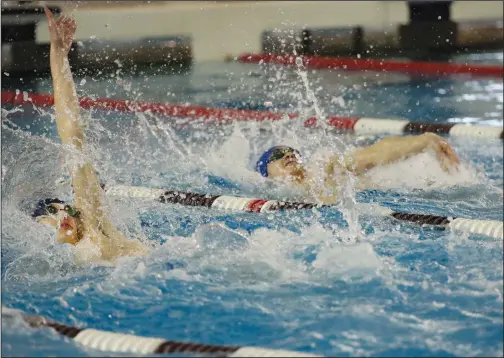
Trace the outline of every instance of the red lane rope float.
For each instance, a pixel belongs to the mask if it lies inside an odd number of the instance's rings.
[[[233,121],[270,121],[299,118],[299,114],[287,113],[276,113],[265,111],[230,109],[212,108],[197,106],[186,106],[174,104],[137,102],[128,100],[79,98],[80,108],[134,113],[141,112],[167,116],[195,119],[203,119],[207,123],[225,123]],[[351,132],[358,134],[382,134],[386,133],[396,135],[431,132],[453,136],[504,138],[504,132],[502,127],[451,123],[425,123],[405,120],[356,117],[349,117],[327,116],[327,125],[337,130]],[[51,107],[54,103],[54,97],[49,94],[32,94],[17,92],[2,91],[1,100],[2,105],[33,105],[43,107]],[[317,126],[317,120],[314,116],[304,120],[304,127]]]
[[[455,75],[462,74],[485,77],[498,77],[502,78],[504,74],[503,66],[474,65],[449,63],[431,62],[406,62],[387,60],[328,57],[299,56],[302,60],[303,65],[308,68],[321,69],[339,69],[350,70],[390,72],[404,72],[412,74],[437,75]],[[257,54],[247,53],[239,56],[238,61],[244,63],[272,63],[289,66],[296,65],[296,56],[292,55],[264,54]]]
[[[139,112],[146,112],[175,117],[212,119],[217,121],[248,120],[260,121],[269,120],[279,120],[285,118],[286,114],[281,113],[275,113],[264,111],[213,108],[197,106],[188,106],[173,104],[150,102],[141,102],[113,99],[96,99],[81,97],[79,100],[80,107],[84,109],[96,109],[108,111],[128,112],[132,113]],[[31,94],[18,92],[2,91],[1,99],[2,105],[7,104],[16,106],[30,104],[43,107],[50,107],[54,105],[54,97],[49,94]],[[298,116],[294,114],[287,114],[290,119]]]

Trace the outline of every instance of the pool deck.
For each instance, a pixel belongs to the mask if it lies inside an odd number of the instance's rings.
[[[273,28],[330,27],[340,27],[361,26],[371,34],[397,33],[397,25],[408,23],[408,9],[406,1],[332,1],[281,1],[223,1],[215,2],[203,1],[185,2],[181,1],[161,2],[133,2],[67,2],[58,4],[63,7],[63,11],[74,15],[78,23],[77,40],[86,40],[93,37],[105,40],[133,40],[153,36],[187,35],[192,38],[192,52],[196,61],[221,60],[247,52],[261,52],[261,34],[264,30]],[[452,18],[464,28],[464,23],[477,22],[472,27],[488,29],[494,27],[493,33],[497,32],[495,24],[500,22],[501,27],[504,9],[502,1],[455,1],[452,6]],[[37,42],[48,42],[47,26],[44,21],[37,25]],[[57,2],[45,2],[51,4]]]

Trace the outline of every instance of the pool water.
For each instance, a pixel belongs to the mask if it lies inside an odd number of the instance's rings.
[[[464,163],[458,174],[443,173],[428,152],[398,166],[390,166],[376,172],[378,189],[356,192],[333,208],[264,214],[234,213],[171,205],[128,198],[108,197],[108,206],[114,221],[130,237],[139,237],[152,248],[146,258],[123,258],[116,268],[75,266],[69,246],[55,244],[53,230],[34,223],[27,213],[35,200],[53,195],[69,200],[70,187],[52,184],[65,172],[66,151],[59,144],[51,110],[3,107],[2,118],[2,305],[45,316],[64,324],[130,334],[213,344],[242,345],[295,350],[330,356],[503,356],[503,241],[498,239],[408,225],[373,213],[364,203],[376,202],[399,211],[503,221],[503,142],[469,138],[449,139]],[[229,63],[201,63],[183,74],[153,73],[75,78],[79,95],[226,107],[297,112],[310,116],[319,111],[325,114],[407,119],[429,122],[470,122],[503,126],[503,80],[457,78],[425,79],[396,74],[353,73],[318,71],[300,72],[308,77],[308,92],[296,69]],[[171,118],[92,111],[83,113],[91,155],[104,184],[123,184],[272,199],[303,199],[303,194],[262,180],[252,169],[256,157],[271,144],[285,143],[299,148],[308,162],[317,162],[323,155],[371,143],[381,136],[361,137],[302,127],[302,121],[266,123],[241,122],[225,126],[200,125],[173,127]],[[89,350],[46,329],[32,330],[17,322],[2,322],[2,354],[6,356],[102,356],[107,353]],[[51,90],[49,78],[5,83],[3,87],[46,93]],[[502,63],[502,52],[482,58],[475,55],[457,59],[463,61]],[[401,174],[394,186],[386,184],[399,170]],[[425,190],[425,182],[436,182]]]

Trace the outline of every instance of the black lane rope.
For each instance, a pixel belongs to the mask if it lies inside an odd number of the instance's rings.
[[[320,205],[312,203],[293,202],[221,195],[198,194],[190,192],[117,185],[104,188],[108,195],[132,197],[154,200],[164,203],[185,205],[246,212],[257,213],[276,211],[310,209],[316,208],[331,207],[330,205]],[[502,221],[467,219],[448,216],[440,216],[423,214],[395,212],[388,208],[378,206],[374,211],[378,214],[391,217],[395,219],[417,225],[429,225],[444,228],[453,228],[472,233],[485,235],[501,239],[503,234],[503,225]]]
[[[312,203],[296,202],[258,199],[252,198],[235,197],[220,195],[212,196],[207,194],[159,189],[154,189],[138,187],[116,186],[107,188],[107,194],[122,196],[141,197],[147,198],[149,197],[162,203],[173,204],[178,204],[186,206],[195,206],[211,208],[224,209],[229,208],[247,212],[255,212],[297,210],[317,208],[324,208],[333,207],[330,205],[320,205]],[[457,217],[440,216],[420,214],[402,213],[393,211],[387,208],[381,207],[385,210],[390,210],[387,214],[398,220],[405,221],[422,225],[434,225],[443,226],[448,224]]]

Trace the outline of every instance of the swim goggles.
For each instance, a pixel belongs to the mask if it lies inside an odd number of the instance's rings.
[[[277,160],[281,159],[287,154],[293,153],[298,161],[301,161],[301,155],[299,151],[290,147],[276,147],[271,153],[266,163],[270,163]]]
[[[50,204],[46,206],[46,212],[50,215],[56,215],[60,210],[64,210],[70,217],[76,217],[78,216],[80,212],[75,208],[69,205],[65,205],[63,209],[60,209],[55,207]]]

